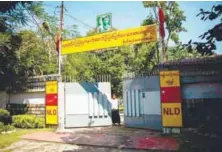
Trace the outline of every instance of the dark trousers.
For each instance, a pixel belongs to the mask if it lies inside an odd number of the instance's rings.
[[[112,109],[112,122],[113,124],[118,123],[120,124],[120,119],[119,110],[115,109]]]

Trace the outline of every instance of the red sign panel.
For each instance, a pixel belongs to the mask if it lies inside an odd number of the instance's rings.
[[[58,102],[58,98],[57,94],[46,94],[46,106],[57,106]]]
[[[182,88],[178,87],[162,87],[161,90],[161,102],[164,103],[180,103],[181,101],[181,91],[180,89]]]

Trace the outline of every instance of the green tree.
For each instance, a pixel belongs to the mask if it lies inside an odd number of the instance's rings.
[[[216,47],[216,42],[220,42],[221,44],[222,38],[222,16],[222,5],[220,4],[217,5],[214,5],[211,10],[212,11],[206,11],[202,9],[200,9],[200,13],[196,15],[199,16],[201,16],[201,20],[205,21],[210,20],[208,21],[218,20],[218,23],[213,27],[199,36],[203,41],[201,42],[192,42],[192,40],[189,41],[188,44],[183,45],[191,52],[195,48],[198,52],[202,54],[202,56],[207,55],[212,55],[214,54],[214,50],[216,50],[217,46]]]
[[[165,26],[167,37],[166,35],[165,48],[164,47],[165,52],[164,53],[166,61],[168,60],[167,55],[167,54],[169,42],[171,39],[176,45],[179,44],[179,35],[177,35],[181,32],[185,32],[186,30],[183,26],[183,22],[186,21],[186,16],[184,16],[184,12],[183,11],[179,9],[179,6],[177,2],[173,2],[161,1],[159,4],[164,11],[166,27]],[[158,13],[157,15],[158,10],[158,2],[154,2],[144,1],[143,4],[145,8],[149,8],[153,10],[153,13],[155,17],[155,20],[158,21]]]
[[[21,36],[22,40],[22,42],[18,51],[17,50],[17,55],[20,68],[20,69],[22,72],[26,72],[27,75],[37,75],[50,74],[54,74],[56,70],[57,60],[56,62],[57,57],[56,59],[55,44],[52,52],[49,52],[52,50],[47,50],[42,43],[41,39],[37,36],[35,32],[29,31],[25,30],[27,31],[22,31],[18,34]],[[53,44],[52,42],[51,46]]]
[[[54,18],[50,16],[44,11],[43,7],[42,2],[0,2],[0,27],[1,31],[0,36],[0,79],[2,80],[0,85],[1,87],[0,89],[3,89],[10,84],[17,83],[17,77],[26,77],[31,75],[46,74],[50,73],[55,72],[55,61],[53,55],[52,49],[56,50],[55,49],[55,43],[50,40],[43,30],[41,26],[41,22],[48,18],[50,21]],[[32,30],[36,32],[28,31],[24,31],[20,32],[21,26],[26,27],[32,23],[37,26],[39,30],[32,29]],[[42,40],[39,38],[38,33],[42,38]],[[38,30],[43,31],[41,33]],[[50,51],[52,54],[49,54]]]
[[[154,18],[152,14],[151,13],[146,17],[147,18],[143,20],[141,25],[143,26],[148,25],[155,24],[157,22]]]
[[[196,50],[192,50],[192,52],[188,51],[188,50],[183,48],[182,50],[181,47],[182,46],[177,46],[175,47],[169,47],[169,49],[167,53],[169,60],[178,60],[192,58],[200,58],[201,56],[201,54]]]
[[[18,60],[16,55],[16,51],[19,49],[21,42],[22,41],[20,36],[16,33],[16,28],[20,25],[27,25],[28,20],[27,16],[24,12],[24,9],[28,8],[31,5],[35,3],[36,2],[13,2],[9,1],[5,2],[1,1],[0,4],[0,56],[0,78],[1,80],[0,89],[5,89],[6,85],[7,86],[14,81],[13,78],[14,77],[18,74]]]

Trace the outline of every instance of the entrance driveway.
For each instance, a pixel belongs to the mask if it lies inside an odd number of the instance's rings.
[[[95,152],[115,152],[119,151],[124,152],[134,152],[138,151],[141,152],[157,150],[160,151],[175,151],[179,148],[179,144],[177,140],[173,138],[169,137],[162,137],[159,132],[149,130],[141,129],[136,129],[121,127],[99,127],[95,128],[85,128],[64,130],[59,132],[38,132],[30,134],[23,136],[23,140],[12,145],[5,150],[9,150],[16,152],[30,152],[28,151],[34,152],[36,151],[49,152],[53,151],[58,152]]]

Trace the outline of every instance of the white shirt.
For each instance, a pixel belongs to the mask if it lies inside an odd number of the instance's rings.
[[[112,109],[118,109],[118,100],[116,99],[112,99]]]

